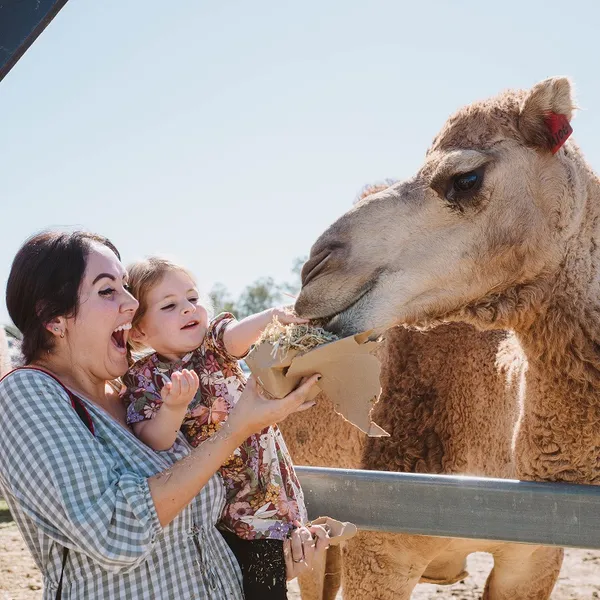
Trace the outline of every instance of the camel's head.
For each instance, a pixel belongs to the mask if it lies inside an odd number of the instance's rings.
[[[366,197],[335,222],[316,240],[302,274],[303,286],[295,308],[304,317],[328,319],[328,327],[344,335],[397,323],[422,324],[472,315],[474,321],[487,320],[486,326],[507,326],[509,297],[515,311],[520,301],[516,296],[556,271],[581,216],[585,184],[583,161],[571,142],[559,149],[569,131],[574,105],[569,80],[554,77],[540,83],[527,92],[507,92],[494,99],[467,106],[449,119],[430,147],[423,165],[414,177]]]

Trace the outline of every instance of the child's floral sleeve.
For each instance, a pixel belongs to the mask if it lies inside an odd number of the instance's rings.
[[[122,398],[127,407],[127,423],[131,424],[154,418],[162,403],[160,392],[153,383],[152,381],[140,374],[138,370],[132,368],[123,378],[123,383],[126,389],[123,393]]]
[[[207,343],[211,350],[222,356],[229,361],[237,363],[238,360],[244,358],[244,356],[236,357],[228,353],[225,346],[223,338],[224,333],[228,326],[237,321],[233,314],[225,312],[220,314],[210,323],[206,336]]]

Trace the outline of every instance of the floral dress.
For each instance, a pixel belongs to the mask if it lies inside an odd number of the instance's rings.
[[[245,378],[239,366],[237,358],[227,354],[223,340],[225,328],[234,320],[233,314],[223,313],[211,322],[201,346],[178,361],[171,362],[154,353],[141,359],[133,365],[123,381],[126,387],[123,397],[128,406],[127,416],[129,424],[151,419],[157,414],[162,403],[160,393],[163,385],[170,380],[172,373],[185,368],[195,370],[200,380],[198,392],[189,405],[180,430],[194,448],[206,440],[218,430],[239,398],[245,385]],[[221,469],[226,491],[226,502],[220,526],[246,540],[263,539],[284,539],[293,527],[293,521],[307,522],[307,515],[302,491],[281,433],[277,426],[270,426],[247,439],[234,453]]]

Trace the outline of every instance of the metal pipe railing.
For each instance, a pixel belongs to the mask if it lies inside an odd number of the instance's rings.
[[[297,470],[304,492],[310,518],[326,515],[355,523],[360,529],[437,536],[495,540],[594,549],[600,549],[600,486],[566,484],[440,475],[430,475],[374,471],[337,469],[299,466]]]

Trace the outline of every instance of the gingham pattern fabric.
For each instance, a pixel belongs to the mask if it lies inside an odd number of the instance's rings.
[[[242,600],[241,577],[236,561],[215,526],[224,504],[224,487],[219,476],[215,474],[191,504],[165,529],[161,528],[150,494],[147,477],[164,470],[190,452],[189,446],[181,441],[167,452],[154,453],[100,408],[83,398],[94,424],[95,436],[90,433],[72,408],[67,393],[50,376],[34,370],[17,370],[0,382],[0,488],[44,578],[44,600],[54,599],[61,570],[63,546],[70,549],[64,576],[62,598],[66,600],[149,599]]]

